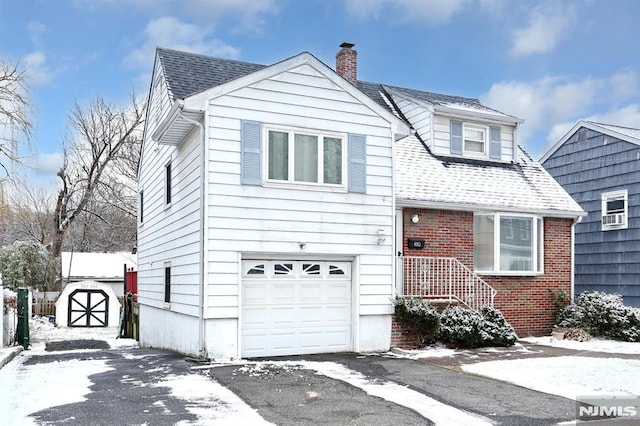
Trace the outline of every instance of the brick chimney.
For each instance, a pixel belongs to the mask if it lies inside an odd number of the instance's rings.
[[[355,44],[345,42],[340,45],[341,49],[336,55],[336,73],[356,86],[357,78],[357,51],[351,49]]]

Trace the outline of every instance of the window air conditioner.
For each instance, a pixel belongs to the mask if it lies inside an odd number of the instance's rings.
[[[616,226],[623,225],[624,223],[624,213],[615,213],[617,214],[612,214],[604,215],[602,221],[603,225]]]

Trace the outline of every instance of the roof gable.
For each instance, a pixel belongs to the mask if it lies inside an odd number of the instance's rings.
[[[584,120],[580,120],[557,142],[540,158],[540,163],[544,163],[577,132],[582,128],[589,129],[636,145],[640,145],[640,129],[619,126],[595,122]]]

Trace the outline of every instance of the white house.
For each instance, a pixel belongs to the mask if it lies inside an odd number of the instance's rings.
[[[393,298],[397,294],[450,300],[473,309],[495,304],[521,334],[544,334],[552,328],[556,306],[555,294],[572,294],[572,227],[584,212],[538,163],[517,145],[517,129],[522,120],[484,106],[476,99],[444,95],[357,80],[357,53],[345,42],[336,56],[336,71],[306,52],[269,66],[216,58],[164,49],[157,49],[139,172],[138,285],[141,343],[214,359],[328,352],[387,350],[391,344],[402,346],[411,340],[398,323],[392,326]]]
[[[389,348],[395,267],[393,249],[394,205],[392,143],[409,134],[409,125],[355,86],[356,53],[345,43],[337,56],[337,72],[306,51],[268,67],[164,49],[157,49],[139,173],[138,282],[141,344],[217,359],[327,352],[384,350]]]

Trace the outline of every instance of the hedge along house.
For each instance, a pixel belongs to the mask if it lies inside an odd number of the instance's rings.
[[[519,151],[514,140],[518,120],[481,106],[478,101],[357,81],[357,55],[347,42],[336,56],[336,72],[307,52],[268,66],[221,59],[164,49],[157,49],[139,172],[138,284],[141,344],[214,358],[231,358],[328,352],[386,350],[398,337],[392,337],[392,299],[395,294],[447,299],[474,306],[469,295],[497,287],[496,303],[521,332],[532,333],[550,328],[551,290],[571,291],[571,233],[574,220],[583,212],[538,164]],[[433,292],[435,282],[426,274],[439,268],[424,262],[450,262],[445,289]],[[503,266],[510,255],[517,266]],[[497,144],[501,158],[494,158]],[[414,249],[407,249],[410,236]]]
[[[485,305],[492,305],[501,310],[520,336],[549,333],[553,325],[557,308],[556,298],[564,296],[568,302],[572,293],[572,240],[574,223],[585,213],[551,176],[517,144],[517,129],[522,120],[483,106],[478,100],[385,86],[386,95],[415,130],[414,134],[395,143],[395,187],[397,215],[398,294],[427,298],[447,305],[455,304],[478,310]],[[393,345],[410,344],[400,325],[394,324]]]
[[[587,217],[576,226],[575,247],[575,293],[579,294],[585,291],[597,291],[622,294],[625,304],[640,308],[640,129],[630,128],[588,121],[579,121],[555,144],[541,157],[541,162],[549,172],[580,204],[588,213]]]

